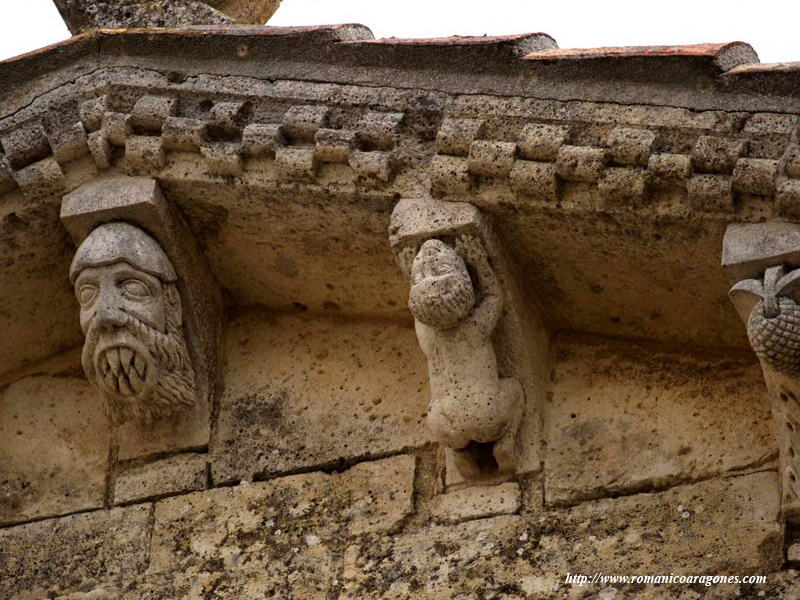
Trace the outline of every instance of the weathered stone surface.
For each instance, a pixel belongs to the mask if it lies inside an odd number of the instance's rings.
[[[174,560],[190,560],[192,553],[207,558],[224,557],[227,553],[226,539],[234,546],[244,544],[252,553],[270,546],[278,550],[299,540],[314,546],[314,538],[333,539],[340,535],[356,536],[369,533],[385,533],[396,529],[413,508],[412,503],[415,457],[404,455],[378,461],[361,463],[344,472],[330,475],[316,472],[257,483],[244,483],[234,487],[219,488],[160,501],[156,506],[151,572],[172,569]],[[240,536],[239,540],[227,539],[230,533]],[[175,549],[182,551],[179,559],[174,553]]]
[[[261,475],[335,464],[359,457],[375,456],[425,444],[430,440],[423,423],[429,397],[426,366],[411,327],[386,323],[286,316],[275,318],[252,313],[230,322],[226,342],[224,376],[226,381],[215,435],[210,448],[213,482],[218,483],[236,481]]]
[[[168,0],[156,3],[139,0],[116,0],[112,2],[99,2],[83,0],[53,0],[73,35],[90,29],[105,28],[169,27],[185,25],[211,25],[230,24],[235,22],[251,24],[264,24],[279,6],[281,0],[206,0],[202,2],[193,0]]]
[[[725,574],[766,573],[781,566],[781,531],[778,522],[778,480],[773,472],[680,487],[661,494],[642,494],[630,497],[589,503],[569,510],[554,512],[535,520],[510,515],[453,526],[428,528],[417,533],[350,546],[344,553],[343,599],[398,598],[428,599],[485,598],[588,598],[601,591],[596,587],[574,587],[564,583],[566,573],[612,573],[624,574],[693,573]],[[676,587],[657,597],[653,589],[634,595],[644,586],[621,587],[625,598],[677,598]]]
[[[782,563],[782,528],[779,522],[779,482],[776,472],[762,472],[676,487],[662,493],[643,494],[582,504],[561,514],[566,515],[563,531],[570,531],[568,544],[558,543],[557,536],[540,540],[550,560],[561,561],[565,571],[578,572],[582,569],[605,570],[602,565],[614,561],[614,570],[622,572],[692,572],[716,574],[765,573],[779,568]],[[598,539],[585,538],[588,531]]]
[[[79,366],[74,374],[55,376],[41,375],[25,377],[0,391],[0,523],[9,523],[103,507],[107,466],[110,447],[110,435],[96,391],[79,375]]]
[[[432,513],[436,521],[453,523],[469,520],[516,513],[520,509],[521,495],[519,485],[513,481],[493,486],[474,486],[440,495],[435,498]]]
[[[197,491],[205,488],[207,481],[207,465],[206,458],[201,455],[179,455],[128,469],[116,477],[114,488],[114,504],[123,504],[136,502],[160,496]]]
[[[330,475],[319,473],[293,476],[264,483],[244,484],[236,487],[216,489],[161,501],[156,506],[150,573],[186,573],[204,573],[193,585],[202,586],[204,578],[217,579],[231,571],[241,589],[281,590],[301,598],[318,598],[333,585],[332,551],[342,537],[386,533],[397,529],[413,508],[412,500],[415,460],[413,456],[400,456],[380,461],[360,464],[343,473]],[[231,593],[226,598],[242,597]]]
[[[338,586],[337,576],[341,561],[328,545],[312,541],[312,545],[303,540],[293,547],[281,545],[268,551],[247,552],[247,536],[242,543],[245,549],[241,551],[234,545],[227,556],[210,560],[181,561],[179,571],[149,574],[126,588],[117,589],[106,600],[194,600],[209,598],[229,600],[271,598],[285,598],[295,600],[318,600],[334,593]],[[77,596],[66,600],[95,600],[95,597]],[[255,543],[254,547],[263,548],[263,544]]]
[[[771,419],[759,366],[755,360],[746,355],[714,356],[681,355],[669,350],[643,347],[634,343],[590,338],[562,338],[557,346],[552,399],[545,407],[545,426],[548,447],[545,480],[546,502],[558,504],[576,502],[584,499],[660,487],[766,463],[777,457],[777,447],[771,432]]]
[[[150,505],[137,506],[94,512],[38,522],[0,530],[0,597],[19,600],[36,600],[47,597],[54,591],[75,589],[79,586],[88,586],[121,577],[130,578],[143,571],[147,564]]]

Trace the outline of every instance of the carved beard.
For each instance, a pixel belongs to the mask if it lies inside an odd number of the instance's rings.
[[[165,284],[164,288],[167,300],[167,333],[163,333],[125,312],[125,324],[113,332],[108,332],[97,326],[91,327],[87,333],[82,355],[82,364],[88,379],[97,385],[105,401],[104,406],[107,415],[116,426],[131,420],[146,423],[172,416],[193,406],[195,401],[195,379],[191,361],[180,324],[180,296],[174,284]]]
[[[467,277],[456,274],[437,277],[433,276],[423,279],[412,286],[409,298],[409,307],[412,313],[417,320],[431,327],[442,329],[450,328],[456,325],[469,315],[475,303],[475,294],[471,280]]]

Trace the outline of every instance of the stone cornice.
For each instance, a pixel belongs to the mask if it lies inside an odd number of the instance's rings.
[[[463,96],[326,84],[203,75],[174,80],[175,74],[107,67],[41,96],[35,103],[0,121],[0,192],[21,191],[27,198],[40,198],[70,190],[70,170],[88,156],[99,171],[114,166],[130,174],[157,176],[173,162],[187,160],[192,153],[207,176],[239,177],[262,187],[335,185],[349,193],[370,192],[421,195],[480,203],[504,202],[546,210],[576,207],[585,212],[636,209],[642,213],[685,215],[692,213],[749,219],[769,214],[794,219],[800,202],[800,149],[797,142],[798,115],[764,112],[690,111],[671,107],[623,106],[605,103],[545,101],[516,97]]]
[[[64,264],[72,246],[59,225],[56,208],[64,194],[92,180],[121,173],[155,178],[186,217],[222,286],[237,304],[262,304],[278,311],[305,308],[387,318],[407,318],[403,285],[384,235],[392,208],[400,198],[434,198],[472,203],[493,219],[527,282],[544,299],[552,327],[714,346],[742,346],[745,342],[718,275],[716,250],[727,222],[795,218],[798,195],[797,131],[800,105],[778,82],[796,76],[794,68],[731,64],[751,59],[749,47],[738,44],[675,49],[606,50],[591,56],[555,50],[549,37],[537,34],[509,38],[375,41],[362,25],[303,29],[252,28],[98,32],[0,65],[9,82],[0,99],[0,256],[7,256],[0,309],[10,320],[28,323],[24,339],[0,350],[0,373],[80,343]],[[661,289],[645,315],[634,300],[655,287]],[[769,84],[775,92],[767,97],[752,92]],[[612,91],[597,102],[594,85]],[[623,248],[622,264],[608,260]]]
[[[57,45],[0,64],[0,74],[17,99],[23,96],[25,83],[38,76],[55,76],[62,68],[61,81],[72,80],[77,71],[89,72],[93,67],[134,65],[190,73],[195,71],[279,79],[296,79],[445,91],[449,93],[484,93],[565,100],[581,99],[595,101],[679,106],[701,110],[763,110],[797,112],[797,63],[787,63],[775,68],[762,64],[757,78],[748,68],[759,62],[753,49],[743,42],[666,47],[604,48],[585,50],[558,50],[552,37],[537,33],[502,37],[460,37],[425,40],[373,39],[369,29],[359,24],[297,28],[263,27],[211,27],[159,29],[97,30]]]

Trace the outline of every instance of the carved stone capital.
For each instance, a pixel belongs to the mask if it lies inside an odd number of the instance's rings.
[[[207,444],[209,407],[215,384],[221,309],[220,294],[187,226],[162,195],[156,181],[148,178],[120,177],[91,182],[64,197],[60,218],[78,246],[69,273],[80,308],[80,323],[86,337],[83,352],[83,370],[102,395],[110,421],[120,428],[121,456],[127,457]]]
[[[767,224],[731,225],[726,232],[723,245],[723,266],[733,283],[729,296],[746,327],[749,342],[760,361],[769,393],[775,434],[779,445],[782,487],[782,510],[785,520],[795,524],[800,523],[800,404],[800,225],[784,223],[765,223]]]
[[[395,207],[390,224],[390,241],[403,271],[410,283],[409,308],[414,316],[420,345],[428,360],[431,394],[427,423],[434,437],[448,449],[448,484],[498,481],[529,470],[539,441],[540,414],[537,410],[540,388],[530,367],[537,362],[530,341],[525,338],[523,323],[527,317],[520,301],[521,296],[489,224],[478,209],[470,204],[424,200],[403,200]]]

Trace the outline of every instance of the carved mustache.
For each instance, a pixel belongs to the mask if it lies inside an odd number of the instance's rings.
[[[124,396],[133,396],[142,392],[145,387],[147,372],[147,361],[133,349],[123,346],[113,346],[102,353],[98,360],[98,366],[101,372],[100,374],[109,388]]]

